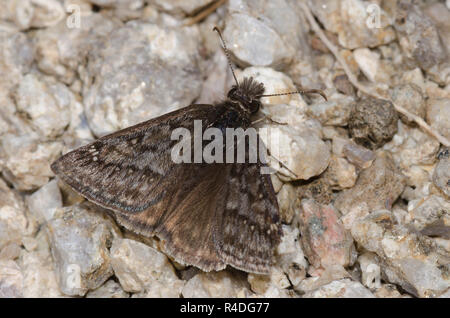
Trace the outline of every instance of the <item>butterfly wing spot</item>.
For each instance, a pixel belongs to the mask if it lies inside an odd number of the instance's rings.
[[[228,200],[226,203],[226,209],[229,210],[237,210],[239,207],[239,202],[236,200]]]

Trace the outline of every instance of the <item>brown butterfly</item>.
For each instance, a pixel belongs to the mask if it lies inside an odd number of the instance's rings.
[[[218,32],[236,84],[230,90],[225,101],[211,105],[195,104],[108,135],[68,153],[56,160],[51,166],[52,170],[78,193],[100,206],[113,210],[119,223],[129,230],[145,236],[158,236],[164,243],[165,252],[181,263],[195,266],[205,271],[224,269],[228,265],[249,272],[268,274],[274,259],[274,251],[280,240],[282,232],[277,200],[269,174],[261,174],[261,168],[265,165],[260,159],[255,163],[174,163],[170,152],[177,141],[171,140],[171,131],[181,127],[193,132],[195,120],[202,120],[203,128],[214,127],[223,130],[227,128],[248,128],[251,124],[251,116],[259,110],[262,97],[284,94],[263,95],[264,85],[246,77],[240,84],[236,79],[226,46],[218,29],[213,29]],[[322,93],[317,90],[286,93]]]

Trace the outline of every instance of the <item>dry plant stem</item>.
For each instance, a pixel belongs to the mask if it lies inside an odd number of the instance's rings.
[[[215,2],[215,3],[208,7],[204,10],[200,12],[195,16],[183,24],[183,26],[190,26],[197,23],[205,18],[212,13],[219,7],[224,4],[227,0],[219,0]]]
[[[411,113],[404,108],[396,104],[391,100],[382,96],[368,87],[360,83],[352,72],[344,59],[340,54],[336,46],[330,41],[328,39],[320,27],[315,20],[309,8],[305,3],[301,2],[300,4],[313,30],[332,53],[343,68],[350,82],[359,90],[365,94],[380,99],[387,99],[391,101],[397,111],[402,114],[413,120],[425,131],[436,138],[439,142],[447,147],[450,147],[450,141],[445,137],[440,134],[431,127],[421,118]]]

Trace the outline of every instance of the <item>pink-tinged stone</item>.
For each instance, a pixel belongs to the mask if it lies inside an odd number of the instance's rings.
[[[331,205],[322,205],[313,200],[308,199],[301,202],[300,221],[300,229],[302,237],[302,242],[305,253],[310,263],[317,268],[321,267],[326,268],[332,265],[338,265],[347,266],[352,264],[355,260],[355,249],[353,244],[353,240],[350,234],[344,227],[339,218],[337,210]]]

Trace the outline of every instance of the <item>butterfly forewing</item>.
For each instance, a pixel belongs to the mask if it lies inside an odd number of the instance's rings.
[[[183,127],[193,130],[193,118],[201,118],[207,121],[212,121],[207,117],[214,114],[212,105],[194,105],[136,125],[103,137],[87,145],[70,152],[60,158],[52,164],[52,170],[78,192],[90,200],[102,206],[121,212],[140,212],[158,203],[162,198],[167,190],[166,184],[175,182],[167,178],[168,172],[175,173],[184,167],[177,165],[171,160],[171,148],[177,142],[170,139],[171,131],[177,127]]]

